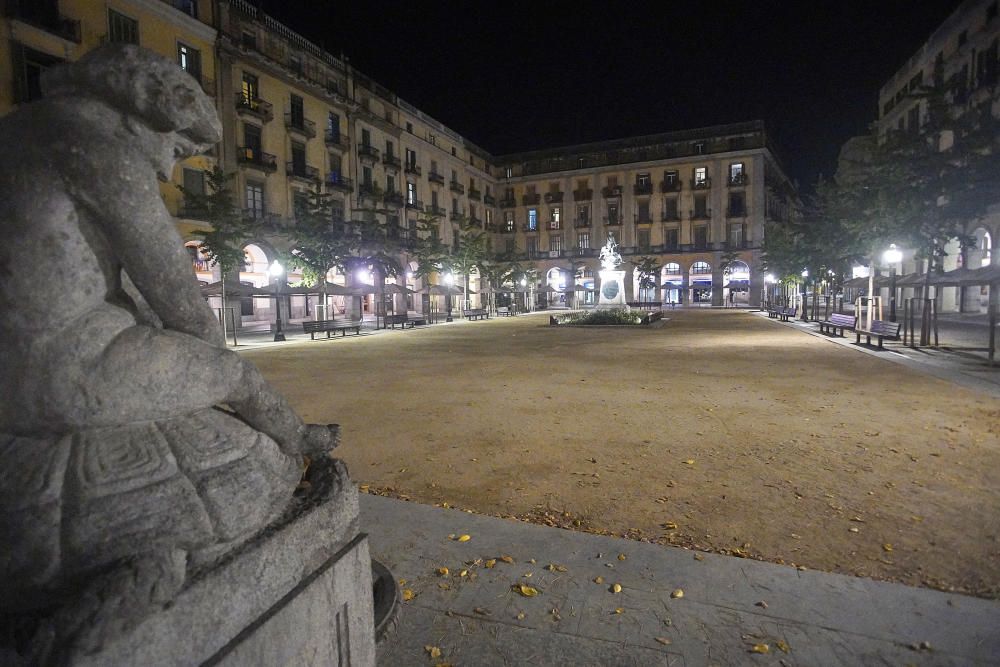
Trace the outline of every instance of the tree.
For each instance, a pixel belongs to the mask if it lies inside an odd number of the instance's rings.
[[[235,175],[226,173],[216,164],[212,169],[204,171],[206,192],[194,192],[178,185],[184,197],[185,209],[211,225],[211,230],[194,232],[201,240],[200,249],[211,264],[219,266],[221,279],[223,337],[226,338],[226,277],[246,265],[245,246],[260,234],[263,225],[259,220],[243,214],[236,205],[229,186]]]
[[[646,256],[642,256],[632,261],[638,276],[638,282],[640,290],[647,290],[656,288],[661,268],[661,263],[656,257]]]
[[[452,247],[446,262],[450,270],[457,273],[463,277],[463,292],[465,296],[464,308],[469,308],[470,275],[479,272],[483,264],[488,258],[488,237],[485,230],[471,222],[467,217],[463,216],[458,219],[459,233],[457,237],[458,244]]]
[[[343,270],[350,273],[358,269],[370,270],[373,274],[378,304],[382,304],[384,300],[384,283],[386,277],[395,277],[402,269],[397,258],[401,248],[398,215],[399,209],[385,207],[386,196],[377,185],[372,185],[362,195],[372,202],[371,206],[355,208],[351,219],[344,223],[345,242],[342,258]]]
[[[350,251],[350,238],[342,220],[334,220],[333,215],[332,195],[321,190],[321,186],[316,183],[296,212],[296,223],[289,233],[289,238],[292,247],[291,256],[292,263],[303,268],[307,281],[314,285],[318,285],[325,316],[325,309],[328,304],[327,275],[332,268],[345,269],[345,259]]]

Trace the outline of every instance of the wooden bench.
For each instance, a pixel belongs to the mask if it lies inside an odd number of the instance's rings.
[[[464,318],[472,320],[479,319],[488,319],[489,316],[487,311],[484,309],[463,309],[462,312]]]
[[[361,321],[320,320],[318,321],[306,321],[302,322],[303,329],[304,333],[309,333],[311,340],[315,340],[315,333],[326,333],[326,338],[330,338],[333,332],[341,332],[342,336],[346,336],[347,331],[353,330],[356,335],[360,335]]]
[[[871,328],[867,330],[863,329],[859,326],[855,329],[856,333],[856,343],[860,344],[862,335],[866,336],[866,344],[871,346],[871,339],[874,335],[878,340],[878,348],[883,349],[883,338],[889,338],[895,340],[899,338],[900,323],[877,320],[871,321]]]
[[[412,328],[416,325],[426,325],[428,321],[424,318],[410,318],[408,314],[390,314],[385,316],[384,321],[387,326],[393,328],[397,325],[399,325],[403,328]]]
[[[499,316],[503,316],[508,317],[516,315],[509,307],[498,307],[496,310],[496,314]]]
[[[832,335],[836,335],[839,328],[841,338],[845,335],[846,330],[854,330],[856,325],[855,319],[853,315],[838,313],[832,313],[828,319],[819,322],[819,328],[821,333],[826,333]]]
[[[795,318],[797,311],[797,307],[785,307],[780,309],[778,315],[781,321],[787,322],[791,319]]]

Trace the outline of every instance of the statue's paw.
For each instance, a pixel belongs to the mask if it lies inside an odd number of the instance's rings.
[[[326,456],[339,444],[339,424],[322,425],[318,424],[307,424],[304,428],[301,453],[314,459]]]

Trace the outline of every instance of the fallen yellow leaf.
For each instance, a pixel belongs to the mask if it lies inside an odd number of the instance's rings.
[[[624,611],[624,609],[619,607],[614,610],[614,614],[618,614],[619,615],[623,613]]]
[[[780,640],[776,642],[776,647],[780,650],[785,653],[790,653],[790,647],[784,640]]]
[[[516,617],[517,620],[522,620],[526,617],[525,616],[524,612],[519,612]]]
[[[618,558],[619,561],[623,561],[627,558],[626,554],[622,553],[620,553],[617,558]]]
[[[438,575],[443,576],[447,576],[449,573],[449,569],[446,567],[441,567],[436,570],[436,571]]]
[[[508,564],[513,564],[515,560],[511,557],[507,555],[503,555],[498,559],[501,561]]]
[[[695,460],[693,459],[688,459],[683,462],[688,465],[693,465],[695,462]]]
[[[668,645],[668,646],[672,644],[672,640],[662,637],[655,637],[654,640],[663,645]]]
[[[677,529],[677,525],[676,523],[672,521],[668,521],[663,524],[663,528],[667,530],[673,530]]]
[[[886,552],[892,552],[893,548],[891,544],[887,543],[886,543],[882,545],[883,550]]]
[[[431,658],[440,658],[442,653],[440,648],[436,646],[429,645],[425,645],[424,648]]]
[[[511,587],[516,591],[525,597],[532,597],[536,596],[540,593],[536,588],[522,584],[516,584]]]
[[[400,578],[398,581],[399,586],[405,586],[405,585],[407,582],[407,580],[403,578]]]
[[[615,583],[612,587],[612,592],[615,593],[619,593],[622,591],[622,587],[619,583]]]
[[[442,582],[438,584],[439,588],[443,590],[450,590],[451,587],[449,583],[445,582]]]
[[[673,590],[670,595],[671,598],[676,599],[683,598],[684,594],[683,590],[678,588],[678,589]]]
[[[462,577],[466,577],[468,574],[468,570],[466,569],[464,569],[459,572],[459,576]]]
[[[702,554],[698,553],[697,552],[694,556],[694,559],[698,561],[700,561],[704,560],[704,556]]]
[[[464,535],[460,535],[457,539],[457,541],[462,542],[466,542],[470,540],[471,536],[467,534],[462,534]]]
[[[487,559],[484,564],[487,569],[490,569],[494,568],[496,563],[496,559]]]
[[[411,601],[415,596],[415,592],[410,589],[404,589],[402,592],[402,597],[404,601]]]
[[[755,644],[750,648],[750,652],[754,653],[765,654],[769,653],[769,645],[761,643],[762,644]]]
[[[604,580],[602,576],[598,576],[593,579],[594,583],[599,584],[603,584]]]

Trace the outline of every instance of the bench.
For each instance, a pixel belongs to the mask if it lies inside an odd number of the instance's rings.
[[[399,324],[404,329],[408,327],[412,328],[416,325],[426,325],[428,321],[424,318],[411,318],[406,314],[390,314],[385,316],[384,321],[386,325],[392,328]]]
[[[837,329],[841,330],[839,336],[843,337],[846,330],[854,330],[856,325],[855,317],[852,315],[837,313],[832,313],[828,319],[819,322],[819,328],[821,333],[826,333],[832,335],[837,335]]]
[[[346,336],[347,331],[353,330],[356,335],[360,335],[361,321],[354,321],[321,320],[317,321],[306,321],[302,322],[303,329],[304,333],[309,333],[311,340],[315,340],[315,333],[326,333],[326,338],[330,338],[332,332],[341,332],[342,336]]]
[[[862,335],[866,335],[866,344],[871,346],[871,339],[874,335],[878,340],[878,348],[883,349],[883,338],[889,338],[895,340],[899,338],[900,323],[877,320],[871,321],[871,328],[867,330],[860,328],[856,328],[856,344],[860,344]]]
[[[778,309],[777,315],[781,321],[787,322],[791,319],[795,318],[797,311],[797,306],[795,307],[786,307]]]
[[[479,319],[488,319],[489,316],[487,311],[484,309],[463,309],[462,312],[464,318],[472,320]]]
[[[496,310],[496,314],[499,316],[503,316],[508,317],[516,315],[510,308],[505,306],[506,307],[498,307]]]

